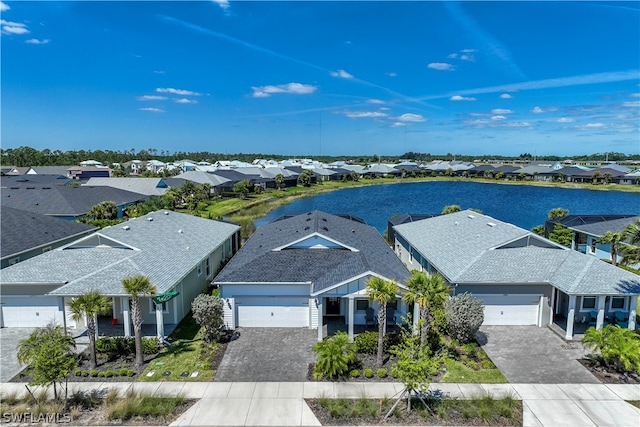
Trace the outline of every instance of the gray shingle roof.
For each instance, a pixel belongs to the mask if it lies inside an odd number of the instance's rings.
[[[167,213],[158,211],[103,230],[64,248],[56,249],[36,257],[3,269],[0,282],[4,284],[17,283],[67,283],[50,294],[55,295],[76,295],[90,289],[96,289],[106,295],[126,295],[121,283],[122,278],[134,274],[148,275],[159,292],[170,290],[188,273],[209,254],[239,229],[237,225],[200,218],[175,212]]]
[[[16,189],[9,188],[3,189],[0,199],[0,205],[46,215],[61,216],[80,216],[86,214],[94,205],[106,201],[112,201],[118,206],[130,204],[148,199],[148,196],[109,187],[77,187],[53,185],[49,187],[22,188]]]
[[[455,213],[396,226],[394,231],[403,237],[452,283],[502,283],[510,285],[533,283],[548,283],[570,294],[640,294],[640,276],[610,265],[595,258],[566,248],[562,248],[532,233],[514,226],[471,211]]]
[[[374,228],[356,221],[318,211],[307,213],[275,221],[258,229],[215,279],[215,283],[252,283],[289,282],[312,283],[312,292],[319,292],[331,286],[368,272],[372,272],[404,284],[410,275],[408,271]],[[274,250],[315,234],[330,239],[356,251],[345,249],[292,249]]]
[[[60,219],[31,212],[24,211],[7,207],[1,207],[0,212],[1,229],[0,234],[1,242],[0,249],[2,258],[9,257],[16,254],[84,233],[97,228],[89,225]]]
[[[640,220],[640,216],[636,216],[634,217],[624,218],[602,221],[594,223],[569,227],[570,228],[577,231],[594,236],[601,236],[605,234],[609,231],[616,232],[621,232],[629,225],[636,221]]]
[[[168,185],[164,182],[162,178],[136,178],[132,177],[128,178],[114,177],[108,178],[91,178],[82,186],[91,187],[105,186],[124,190],[148,196],[162,196],[168,191]]]

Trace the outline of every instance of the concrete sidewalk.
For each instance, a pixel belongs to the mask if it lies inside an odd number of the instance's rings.
[[[70,391],[80,390],[84,391],[118,389],[124,392],[130,388],[151,394],[170,396],[181,394],[188,398],[200,399],[171,425],[176,426],[319,426],[320,424],[305,402],[305,398],[336,397],[355,398],[363,397],[380,398],[397,396],[404,389],[401,383],[268,382],[164,382],[142,383],[69,383]],[[640,410],[623,401],[628,400],[640,400],[640,385],[569,384],[439,384],[430,385],[430,390],[439,390],[450,396],[463,399],[474,397],[488,393],[495,397],[510,395],[523,401],[523,426],[611,426],[640,427]],[[14,391],[24,392],[24,383],[6,383],[1,385],[2,394]]]

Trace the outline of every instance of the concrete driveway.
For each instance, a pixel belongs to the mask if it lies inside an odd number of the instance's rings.
[[[526,326],[484,326],[480,328],[479,339],[486,353],[511,383],[550,384],[591,383],[600,383],[596,378],[576,360],[582,358],[585,353],[580,342],[567,343],[546,327]]]
[[[20,340],[29,336],[36,328],[0,328],[0,383],[6,383],[21,371],[25,366],[20,366],[17,360],[17,347]]]
[[[238,328],[239,338],[229,343],[216,375],[214,381],[232,381],[237,382],[250,381],[254,382],[273,381],[306,381],[309,363],[314,362],[315,358],[311,349],[317,338],[317,331],[306,328]]]

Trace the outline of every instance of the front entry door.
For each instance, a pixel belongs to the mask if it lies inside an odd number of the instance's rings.
[[[326,298],[327,302],[326,311],[326,315],[340,315],[340,298],[336,297],[337,298]]]

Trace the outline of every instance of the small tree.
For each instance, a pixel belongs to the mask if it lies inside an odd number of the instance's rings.
[[[571,247],[573,236],[573,232],[562,224],[555,224],[552,231],[549,235],[550,240],[560,244],[567,247]]]
[[[359,181],[360,176],[357,172],[352,170],[349,174],[349,179],[355,182]]]
[[[144,362],[144,357],[142,345],[142,329],[143,319],[140,307],[140,297],[145,296],[152,296],[156,294],[157,288],[151,284],[149,277],[140,275],[123,278],[122,283],[125,291],[131,296],[131,314],[133,321],[135,340],[136,360],[135,364],[136,370],[140,370]]]
[[[396,283],[387,281],[381,278],[373,276],[366,283],[367,286],[365,291],[367,296],[372,300],[378,302],[378,337],[377,366],[381,368],[383,359],[384,336],[386,321],[386,304],[395,299],[395,296],[398,291],[398,287]]]
[[[610,256],[612,265],[616,266],[617,264],[618,253],[621,249],[623,240],[624,241],[626,237],[625,232],[617,232],[609,231],[600,237],[599,242],[603,244],[610,244]]]
[[[251,185],[250,181],[248,180],[242,180],[238,182],[233,186],[233,191],[240,194],[240,195],[242,199],[246,199],[247,198],[250,191]]]
[[[205,342],[210,343],[218,341],[223,337],[225,328],[223,319],[224,315],[224,304],[222,299],[216,296],[204,294],[199,294],[193,301],[191,306],[194,319],[198,324],[204,328],[203,338]]]
[[[427,274],[426,272],[414,270],[411,275],[411,277],[407,282],[408,291],[403,297],[404,301],[409,304],[418,304],[419,308],[419,316],[418,323],[420,330],[420,341],[423,346],[426,342],[433,316],[433,310],[443,307],[444,303],[450,294],[450,288],[443,277],[439,274]]]
[[[28,338],[19,341],[17,358],[20,364],[30,364],[32,371],[32,385],[53,386],[54,394],[54,400],[58,398],[56,384],[68,377],[71,371],[77,367],[77,362],[74,356],[75,342],[73,338],[66,334],[62,326],[51,323],[45,327],[36,329]]]
[[[448,205],[444,207],[441,213],[444,215],[453,213],[458,212],[459,212],[462,210],[460,206],[458,205]]]
[[[451,337],[462,343],[467,343],[475,340],[475,335],[484,320],[484,308],[480,300],[474,297],[469,293],[463,293],[450,298],[445,303],[445,311]]]
[[[621,327],[617,325],[608,325],[603,328],[597,329],[592,327],[587,330],[584,337],[581,341],[584,347],[599,352],[605,366],[612,368],[619,372],[633,371],[640,371],[640,335],[629,329]]]
[[[557,219],[559,219],[565,217],[569,214],[569,210],[559,207],[551,209],[548,213],[548,219],[552,220]]]
[[[325,339],[314,344],[312,348],[316,356],[316,364],[314,370],[314,376],[316,379],[323,378],[334,378],[342,376],[348,372],[349,364],[356,360],[356,348],[353,344],[349,342],[349,337],[345,332],[339,331],[334,336]]]
[[[392,376],[402,382],[405,388],[403,392],[386,415],[385,419],[391,415],[404,396],[407,396],[407,410],[411,411],[411,402],[412,394],[415,394],[422,402],[425,407],[431,411],[426,403],[422,398],[420,392],[426,392],[430,383],[429,378],[437,374],[442,363],[440,357],[434,357],[429,348],[429,347],[421,345],[419,337],[411,334],[406,330],[402,330],[401,342],[390,350],[391,354],[397,357],[397,361],[392,368]]]
[[[311,170],[306,169],[299,175],[298,180],[298,184],[302,186],[309,187],[311,184],[311,177],[313,176],[313,172],[309,171]]]
[[[284,187],[285,183],[285,178],[283,174],[277,174],[274,178],[274,179],[276,186],[277,189],[280,190]]]
[[[70,300],[69,306],[72,314],[72,318],[77,321],[86,316],[87,328],[87,332],[89,340],[90,358],[90,365],[91,369],[95,369],[97,364],[95,340],[96,330],[96,316],[108,312],[111,306],[110,300],[95,290],[91,290],[77,297]]]
[[[537,225],[531,229],[532,232],[538,235],[543,236],[545,235],[545,226],[543,225]]]

